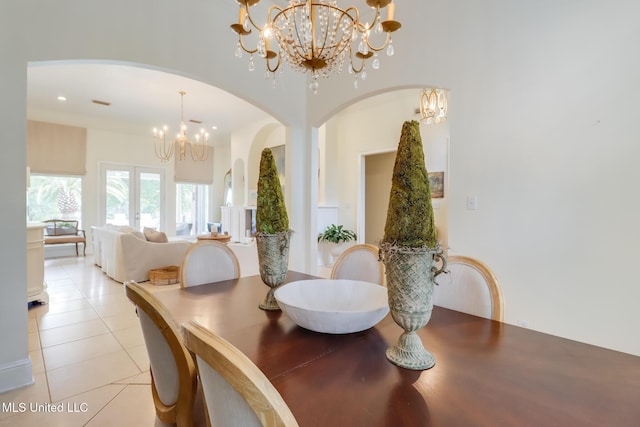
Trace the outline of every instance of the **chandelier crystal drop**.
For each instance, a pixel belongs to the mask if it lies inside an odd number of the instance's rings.
[[[316,94],[318,87],[317,79],[321,76],[325,78],[341,72],[346,63],[349,70],[357,75],[364,71],[366,61],[376,53],[386,48],[389,56],[393,55],[391,34],[401,28],[401,24],[394,20],[395,5],[389,0],[366,0],[367,5],[373,9],[373,19],[364,22],[360,20],[360,12],[354,5],[343,9],[338,4],[338,0],[289,0],[288,6],[283,8],[276,5],[269,7],[265,25],[259,26],[251,15],[251,7],[258,4],[260,0],[237,0],[239,7],[238,22],[231,25],[231,29],[239,35],[235,56],[241,59],[243,50],[251,55],[250,70],[252,70],[254,53],[265,60],[266,69],[272,73],[279,69],[283,62],[295,71],[312,74],[311,90]],[[380,62],[376,54],[373,69],[379,69]],[[387,9],[386,20],[381,19],[381,9]],[[252,37],[255,48],[250,47],[246,39]]]
[[[195,136],[195,142],[189,139],[186,134],[187,127],[184,122],[184,114],[183,99],[186,92],[180,90],[181,102],[181,111],[180,130],[175,139],[167,141],[167,137],[168,127],[166,126],[159,130],[156,128],[153,129],[155,154],[161,161],[166,162],[176,153],[180,160],[184,160],[186,156],[186,152],[189,151],[191,156],[194,161],[204,161],[208,159],[207,143],[210,135],[202,129]]]
[[[421,120],[428,124],[436,124],[446,120],[448,106],[447,91],[443,89],[426,88],[422,90],[420,98],[420,110]]]

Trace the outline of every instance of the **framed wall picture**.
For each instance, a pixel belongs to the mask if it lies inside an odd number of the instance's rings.
[[[441,172],[436,172],[428,173],[431,195],[432,198],[444,198],[444,172],[440,171]]]

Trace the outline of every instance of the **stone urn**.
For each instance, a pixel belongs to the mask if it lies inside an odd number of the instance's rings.
[[[446,261],[440,247],[432,248],[412,248],[382,244],[381,249],[382,258],[385,265],[389,304],[390,311],[394,320],[404,331],[395,345],[387,349],[386,356],[389,361],[398,366],[409,369],[418,370],[429,369],[435,365],[435,360],[432,354],[424,348],[422,341],[416,332],[429,322],[433,306],[433,287],[435,283],[435,277],[446,270]],[[443,263],[441,267],[437,266],[439,260]]]
[[[288,270],[289,250],[291,231],[285,231],[272,234],[260,232],[255,234],[257,249],[260,275],[263,282],[270,288],[264,300],[259,306],[262,310],[280,310],[274,295],[274,291],[285,281]]]
[[[345,250],[347,246],[347,243],[343,242],[338,242],[340,243],[333,243],[330,252],[332,264],[334,264],[337,260],[342,254]]]

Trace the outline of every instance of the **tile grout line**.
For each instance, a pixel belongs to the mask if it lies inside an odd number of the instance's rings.
[[[102,406],[83,426],[86,426],[95,418],[112,402],[126,389],[127,385],[124,385],[121,390],[117,393]]]
[[[52,397],[49,383],[48,372],[44,356],[44,352],[40,336],[39,323],[39,319],[36,315],[35,319],[36,323],[36,331],[40,345],[39,351],[40,351],[41,358],[44,371],[44,378],[45,378],[48,397],[48,403],[52,403]]]

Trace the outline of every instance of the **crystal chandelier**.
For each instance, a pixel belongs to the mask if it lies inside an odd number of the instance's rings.
[[[439,123],[447,119],[447,91],[442,89],[427,88],[422,90],[420,100],[420,110],[421,120],[428,124],[435,123]]]
[[[209,135],[203,128],[195,137],[195,142],[189,140],[186,134],[187,127],[184,122],[184,113],[183,98],[186,92],[180,90],[181,102],[181,111],[180,130],[175,139],[167,141],[167,134],[168,128],[166,125],[160,130],[153,128],[155,155],[162,161],[168,161],[176,151],[179,159],[184,160],[186,156],[187,148],[188,148],[191,156],[194,161],[203,161],[208,159],[207,145]]]
[[[240,8],[238,22],[231,25],[232,30],[239,35],[235,56],[240,59],[244,52],[250,54],[249,71],[255,70],[254,53],[266,61],[266,78],[272,78],[275,85],[275,74],[282,62],[286,62],[293,70],[311,74],[312,80],[310,87],[314,94],[318,91],[318,77],[327,77],[332,73],[340,73],[347,59],[349,72],[355,74],[356,78],[354,84],[357,89],[358,79],[365,80],[367,76],[366,61],[372,57],[372,69],[380,68],[379,52],[386,48],[387,56],[395,54],[390,34],[399,29],[402,25],[394,19],[395,6],[391,0],[366,0],[367,5],[376,10],[371,23],[361,21],[360,12],[353,6],[344,9],[339,7],[336,0],[289,0],[289,5],[285,9],[275,5],[268,8],[267,21],[261,28],[251,16],[250,7],[256,5],[261,0],[237,0]],[[253,48],[247,47],[243,38],[252,33],[252,28],[258,32],[257,46]],[[387,7],[387,17],[383,22],[380,11]]]

